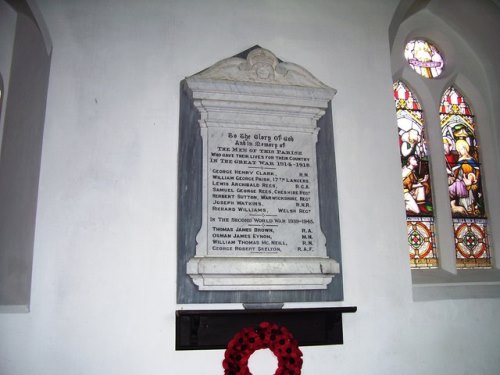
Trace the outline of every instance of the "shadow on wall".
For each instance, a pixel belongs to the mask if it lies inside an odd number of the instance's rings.
[[[39,176],[48,82],[52,46],[39,12],[30,1],[19,1],[7,0],[5,4],[13,10],[12,15],[15,19],[15,30],[12,36],[13,42],[12,57],[10,63],[10,79],[2,94],[6,100],[1,109],[4,113],[3,133],[0,154],[0,238],[0,311],[11,312],[29,312],[34,238]]]

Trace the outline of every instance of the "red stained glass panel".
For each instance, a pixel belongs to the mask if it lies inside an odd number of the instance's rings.
[[[487,230],[487,224],[486,220],[480,219],[454,219],[455,242],[457,259],[457,269],[476,268],[491,268],[491,259],[489,250]]]
[[[411,220],[407,220],[408,244],[409,246],[410,262],[412,268],[436,268],[438,265],[438,259],[436,251],[436,245],[434,227],[434,218],[430,217],[424,217],[420,218],[411,218]]]
[[[393,86],[393,91],[397,115],[398,134],[401,162],[401,172],[407,220],[409,253],[412,268],[433,268],[438,266],[435,241],[431,180],[423,113],[422,108],[418,100],[407,86],[401,81],[396,81]]]
[[[484,197],[482,186],[482,176],[479,155],[479,147],[476,136],[476,126],[474,114],[470,106],[464,97],[453,85],[444,92],[440,105],[440,118],[448,180],[448,189],[454,228],[457,263],[457,268],[491,268],[490,254],[487,236],[487,224]]]

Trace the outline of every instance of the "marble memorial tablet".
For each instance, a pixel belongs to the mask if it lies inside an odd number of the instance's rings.
[[[326,240],[321,228],[318,188],[317,143],[319,133],[318,122],[336,92],[319,81],[304,69],[294,64],[281,62],[268,50],[259,48],[251,51],[245,60],[237,57],[224,60],[204,71],[186,79],[194,105],[200,114],[199,127],[202,140],[202,156],[201,227],[196,236],[196,254],[187,263],[186,271],[200,290],[286,290],[325,289],[339,269],[338,261],[327,257]]]
[[[207,187],[208,215],[207,232],[208,256],[317,256],[325,253],[325,241],[319,226],[315,154],[316,132],[296,132],[244,129],[213,129],[208,142],[208,181]]]

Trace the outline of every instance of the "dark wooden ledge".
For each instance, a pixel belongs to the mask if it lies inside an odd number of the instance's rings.
[[[358,307],[350,307],[315,308],[285,309],[261,309],[231,310],[176,310],[176,350],[224,349],[229,341],[237,332],[246,327],[256,326],[261,322],[266,321],[287,327],[299,344],[299,346],[328,345],[343,344],[342,313],[355,313]]]

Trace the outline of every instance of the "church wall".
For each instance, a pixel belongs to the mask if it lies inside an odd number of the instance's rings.
[[[344,346],[304,347],[303,374],[496,374],[500,365],[498,312],[499,299],[473,299],[414,302],[407,253],[404,204],[401,194],[400,166],[393,98],[388,28],[398,2],[361,0],[267,1],[240,2],[219,0],[161,1],[86,1],[38,0],[53,44],[39,189],[30,314],[0,314],[0,373],[8,375],[190,374],[221,375],[224,350],[175,352],[176,269],[177,167],[180,80],[256,44],[273,51],[280,59],[300,64],[338,92],[332,104],[339,202],[345,302],[324,305],[358,306],[358,312],[344,315]]]

